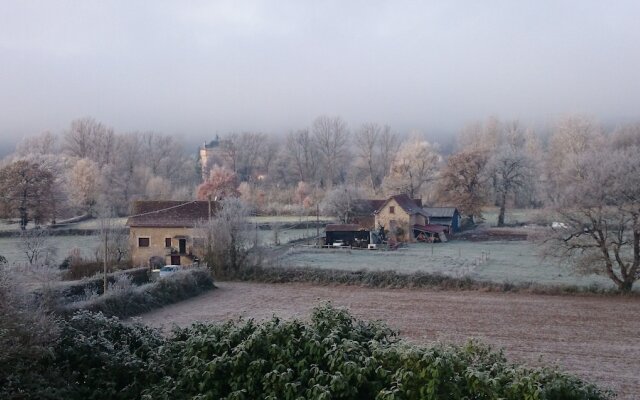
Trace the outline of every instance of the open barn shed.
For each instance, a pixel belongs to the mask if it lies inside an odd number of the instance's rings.
[[[370,240],[370,231],[356,224],[329,224],[325,226],[326,240],[326,244],[332,246],[340,244],[345,246],[358,247],[367,247]]]

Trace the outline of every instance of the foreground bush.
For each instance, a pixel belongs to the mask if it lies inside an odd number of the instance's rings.
[[[348,312],[327,306],[314,309],[310,322],[272,320],[259,324],[252,321],[240,321],[223,324],[196,324],[189,328],[176,330],[170,337],[163,337],[159,331],[135,324],[124,324],[115,319],[84,311],[61,323],[60,338],[52,344],[50,354],[13,372],[12,382],[24,383],[20,386],[0,386],[0,398],[99,399],[299,399],[569,399],[607,399],[609,395],[588,384],[550,368],[531,369],[509,364],[502,354],[476,343],[459,346],[416,347],[398,341],[393,332],[382,325],[355,320]],[[23,381],[19,378],[26,373],[40,378]]]
[[[126,317],[143,313],[162,306],[178,302],[198,295],[215,287],[210,271],[203,269],[190,269],[177,272],[166,278],[161,278],[154,282],[138,286],[133,285],[130,281],[114,281],[107,293],[90,299],[65,305],[62,310],[66,315],[78,310],[87,310],[95,312],[100,312],[108,316]],[[121,275],[125,277],[129,275]]]

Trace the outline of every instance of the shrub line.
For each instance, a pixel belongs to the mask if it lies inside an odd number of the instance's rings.
[[[323,285],[335,285],[358,286],[373,288],[396,288],[454,290],[473,290],[491,292],[520,292],[533,294],[552,295],[615,295],[638,296],[640,293],[622,294],[614,288],[608,288],[597,285],[584,286],[570,285],[547,285],[531,282],[497,282],[477,280],[469,277],[453,277],[442,274],[418,272],[409,274],[404,274],[391,270],[376,271],[366,270],[349,271],[336,269],[327,269],[307,267],[275,267],[249,266],[241,269],[230,280],[269,283],[311,283]]]
[[[100,296],[86,300],[74,302],[64,305],[59,308],[60,313],[68,316],[79,310],[86,310],[94,312],[102,312],[105,316],[127,317],[136,315],[190,298],[215,288],[213,277],[207,269],[196,268],[177,272],[166,278],[160,278],[156,281],[139,286],[127,285],[122,288],[115,288]]]

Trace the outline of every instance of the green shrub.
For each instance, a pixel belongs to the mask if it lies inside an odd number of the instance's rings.
[[[501,353],[492,351],[489,347],[474,343],[462,347],[438,345],[430,347],[418,347],[399,342],[391,331],[382,325],[355,320],[348,312],[326,306],[314,309],[310,323],[295,321],[283,322],[276,318],[259,325],[251,321],[230,322],[223,325],[198,325],[176,331],[163,351],[164,369],[170,377],[144,391],[146,399],[198,398],[233,399],[244,398],[291,399],[304,398],[323,399],[495,399],[603,399],[609,396],[595,387],[552,369],[529,369],[509,364]]]
[[[155,330],[136,324],[124,324],[115,319],[84,311],[63,322],[60,337],[52,347],[51,355],[16,372],[40,377],[21,382],[23,386],[0,389],[0,398],[99,399],[299,399],[567,399],[608,399],[610,395],[578,379],[549,368],[531,369],[509,364],[501,353],[474,342],[461,346],[415,346],[399,341],[393,332],[383,325],[354,319],[348,312],[327,305],[314,309],[309,323],[296,320],[282,321],[277,318],[257,325],[253,320],[229,322],[222,324],[198,324],[174,331],[168,338]]]

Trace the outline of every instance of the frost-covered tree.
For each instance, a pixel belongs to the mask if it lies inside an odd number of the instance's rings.
[[[49,217],[54,216],[54,200],[52,196],[52,187],[54,180],[53,174],[39,164],[24,160],[18,160],[0,169],[0,216],[6,217],[19,217],[21,229],[25,229],[29,221],[33,220],[38,224],[42,223]]]
[[[16,150],[16,154],[20,156],[34,155],[35,154],[41,155],[54,154],[58,153],[58,137],[50,132],[46,131],[37,136],[24,138],[17,146]]]
[[[415,198],[421,194],[427,183],[434,181],[438,174],[438,170],[441,157],[437,149],[429,142],[417,136],[402,144],[392,164],[389,175],[385,178],[384,183],[385,190],[390,194],[404,193],[408,195],[412,198]]]
[[[308,129],[305,129],[290,133],[286,137],[284,150],[282,154],[285,159],[284,161],[290,171],[294,171],[298,181],[311,182],[315,182],[317,174],[317,164],[319,156],[313,138]]]
[[[70,171],[67,179],[69,199],[72,205],[87,213],[91,213],[102,192],[101,184],[102,180],[99,168],[97,164],[89,159],[84,158],[78,160]]]
[[[247,220],[251,213],[251,208],[239,198],[228,197],[216,203],[214,216],[208,221],[201,224],[198,229],[204,240],[204,248],[199,250],[204,254],[205,260],[217,278],[229,278],[234,276],[244,264],[248,256],[251,242],[251,228]]]
[[[69,129],[64,136],[64,149],[67,154],[73,157],[90,159],[95,162],[100,166],[113,163],[116,152],[116,136],[113,129],[99,122],[92,118],[88,117],[72,121]]]
[[[23,230],[21,233],[18,245],[19,250],[24,254],[29,265],[34,266],[49,266],[53,264],[58,249],[52,245],[50,232],[47,229],[35,228],[33,229]]]
[[[200,200],[219,200],[231,197],[239,197],[240,193],[237,189],[238,184],[236,174],[232,171],[226,168],[218,166],[214,166],[210,171],[208,179],[197,187],[197,198]]]
[[[579,173],[578,168],[581,168],[581,160],[585,154],[596,147],[604,145],[603,141],[602,130],[594,120],[583,116],[569,116],[558,121],[549,140],[544,172],[545,189],[548,199],[552,204],[561,200],[558,196],[562,192],[562,188],[571,183],[575,175]]]
[[[330,189],[334,183],[343,180],[346,172],[346,164],[348,152],[349,132],[346,122],[340,117],[319,116],[314,122],[312,128],[313,138],[319,157],[319,161],[318,165],[324,176],[324,186]]]
[[[488,155],[486,152],[478,150],[464,150],[450,156],[442,172],[438,186],[439,202],[453,205],[459,209],[462,214],[467,216],[471,220],[482,215],[482,208],[485,203],[487,195],[487,177],[485,173],[485,166],[487,165]]]
[[[356,200],[364,198],[363,191],[351,185],[339,185],[328,191],[320,204],[320,210],[324,215],[337,216],[341,222],[346,224],[351,222],[351,219],[358,213],[360,204],[362,204]]]
[[[356,148],[356,167],[359,171],[361,176],[368,182],[372,192],[377,192],[382,184],[382,180],[388,172],[399,148],[399,142],[396,134],[393,133],[388,125],[382,126],[376,123],[365,123],[354,133],[354,140]]]
[[[523,189],[530,180],[533,169],[532,163],[528,156],[520,149],[505,145],[496,151],[489,160],[486,167],[488,174],[493,181],[493,185],[499,210],[497,225],[501,227],[505,225],[505,213],[509,196],[514,194]]]
[[[553,217],[559,221],[562,228],[555,229],[544,241],[547,245],[547,254],[563,258],[582,272],[605,275],[623,292],[631,291],[633,285],[640,277],[640,147],[633,146],[625,149],[595,149],[587,152],[575,161],[578,173],[571,182],[561,188],[559,205],[555,208]]]

